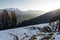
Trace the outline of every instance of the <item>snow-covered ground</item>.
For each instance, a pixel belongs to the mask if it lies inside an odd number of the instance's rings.
[[[57,35],[55,38],[55,40],[60,40],[60,35]]]
[[[46,27],[50,24],[46,23],[44,24],[33,25],[29,26],[23,27],[12,29],[0,31],[0,40],[19,40],[17,39],[22,40],[32,40],[37,39],[35,40],[40,40],[44,37],[48,35],[48,33],[40,32],[38,28],[41,28]],[[56,38],[56,40],[59,40],[60,39],[60,35],[58,35],[54,38]]]

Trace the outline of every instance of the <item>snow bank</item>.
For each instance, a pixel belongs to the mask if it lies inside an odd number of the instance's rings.
[[[23,37],[25,37],[25,38],[24,39],[28,40],[32,35],[36,35],[39,30],[37,29],[29,29],[32,27],[41,27],[41,28],[45,26],[45,25],[49,25],[47,24],[40,24],[38,25],[34,25],[25,27],[13,29],[6,30],[0,31],[0,40],[13,40],[14,36],[12,36],[14,35],[19,36],[18,37],[20,40],[23,39]],[[26,38],[25,36],[29,36],[27,37]],[[13,34],[13,35],[9,35],[12,34]]]

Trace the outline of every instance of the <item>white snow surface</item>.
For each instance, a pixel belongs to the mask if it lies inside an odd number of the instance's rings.
[[[0,31],[0,40],[14,40],[14,35],[16,35],[19,39],[20,40],[28,40],[32,37],[31,36],[39,34],[39,30],[37,29],[38,27],[41,28],[45,27],[49,25],[48,23],[44,23],[46,24],[41,24],[28,26],[24,27],[17,28],[5,30]],[[35,40],[39,40],[43,37],[39,36],[36,36],[37,39]],[[58,35],[57,37],[56,35],[56,40],[59,40],[60,39],[60,35]],[[32,28],[37,27],[34,29]]]
[[[56,40],[60,40],[60,34],[56,36],[55,39]]]

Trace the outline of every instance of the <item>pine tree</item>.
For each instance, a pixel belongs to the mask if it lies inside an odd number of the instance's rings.
[[[2,13],[0,13],[0,29],[4,28],[3,27],[3,22],[2,17]]]
[[[11,18],[11,26],[12,28],[16,27],[17,24],[17,20],[15,12],[12,11]]]
[[[10,17],[7,11],[8,10],[4,10],[3,12],[3,16],[4,24],[4,28],[9,28]]]

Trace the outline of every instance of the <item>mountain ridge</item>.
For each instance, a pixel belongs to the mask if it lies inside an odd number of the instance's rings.
[[[1,9],[0,14],[2,10],[3,13],[3,10],[7,10],[10,15],[11,13],[11,11],[15,11],[17,18],[17,22],[21,22],[20,23],[23,21],[34,18],[44,13],[43,11],[37,11],[35,10],[36,11],[32,10],[28,11],[30,10],[26,11],[22,11],[17,8],[4,8],[6,9]]]
[[[44,14],[37,17],[30,20],[23,21],[20,25],[19,23],[20,26],[25,26],[38,24],[45,23],[49,23],[49,19],[53,17],[53,16],[57,16],[60,15],[60,9],[55,9],[57,10],[53,10]]]

